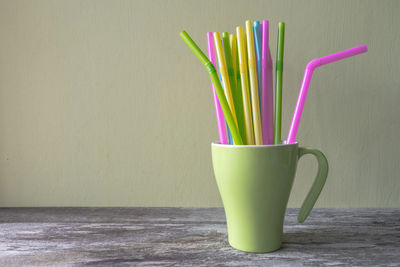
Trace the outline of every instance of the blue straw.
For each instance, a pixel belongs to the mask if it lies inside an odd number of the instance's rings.
[[[261,110],[261,72],[262,68],[261,64],[262,60],[262,42],[261,25],[259,21],[254,21],[253,24],[253,32],[255,47],[256,58],[257,64],[257,80],[259,96],[260,112]]]
[[[227,132],[229,144],[233,145],[234,144],[232,135],[231,134],[231,133],[228,125],[225,121],[226,125]],[[221,75],[218,71],[220,82],[221,80],[221,84],[222,86],[222,82]]]

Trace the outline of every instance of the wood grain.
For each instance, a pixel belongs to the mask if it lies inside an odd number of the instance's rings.
[[[289,209],[286,215],[282,249],[268,254],[255,254],[242,252],[231,248],[227,242],[225,219],[223,209],[166,208],[16,208],[8,209],[2,208],[0,212],[0,266],[80,266],[85,265],[108,266],[123,266],[129,265],[138,266],[273,266],[397,266],[400,261],[400,239],[399,233],[400,209],[316,209],[304,224],[296,223],[297,209]]]

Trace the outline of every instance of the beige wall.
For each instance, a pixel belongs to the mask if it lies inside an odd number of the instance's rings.
[[[178,33],[185,28],[202,48],[206,48],[205,35],[207,31],[232,31],[247,19],[269,19],[271,23],[271,42],[273,59],[275,55],[277,21],[286,21],[286,34],[283,113],[283,132],[286,136],[305,66],[310,59],[365,43],[369,49],[368,54],[318,69],[313,78],[298,136],[300,144],[321,148],[330,162],[328,181],[316,206],[323,207],[400,207],[399,146],[400,120],[400,1],[251,1],[73,1],[8,1],[0,0],[0,206],[221,206],[210,160],[210,142],[218,138],[209,79],[203,68],[180,39]],[[300,162],[289,206],[298,207],[305,196],[316,171],[316,164],[310,156]]]

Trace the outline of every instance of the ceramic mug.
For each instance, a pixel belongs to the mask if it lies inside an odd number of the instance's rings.
[[[284,217],[296,170],[298,159],[305,154],[311,154],[315,156],[318,162],[318,171],[314,182],[299,212],[298,221],[302,222],[306,219],[314,205],[325,183],[328,172],[328,163],[326,157],[317,149],[305,147],[300,147],[296,144],[268,145],[257,146],[253,145],[241,146],[212,143],[212,159],[214,172],[226,215],[229,245],[239,250],[258,253],[275,251],[281,247]]]

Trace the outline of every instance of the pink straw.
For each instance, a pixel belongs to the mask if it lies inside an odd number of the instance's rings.
[[[265,19],[262,23],[262,60],[261,62],[262,66],[261,77],[262,81],[261,96],[261,118],[263,138],[264,145],[273,144],[274,134],[273,107],[273,68],[269,45],[269,21]]]
[[[309,62],[306,67],[296,106],[292,120],[290,128],[286,142],[288,144],[293,144],[295,141],[298,129],[306,98],[314,70],[318,67],[327,64],[344,59],[350,57],[363,53],[367,52],[367,45],[362,45],[357,47],[356,47],[343,51],[327,56],[315,59]]]
[[[227,132],[223,112],[219,102],[218,97],[215,91],[213,84],[212,83],[212,87],[216,116],[217,122],[220,141],[220,144],[228,144]],[[214,66],[214,68],[216,64],[215,49],[214,44],[213,33],[208,31],[207,36],[208,52],[208,56],[210,60]]]

